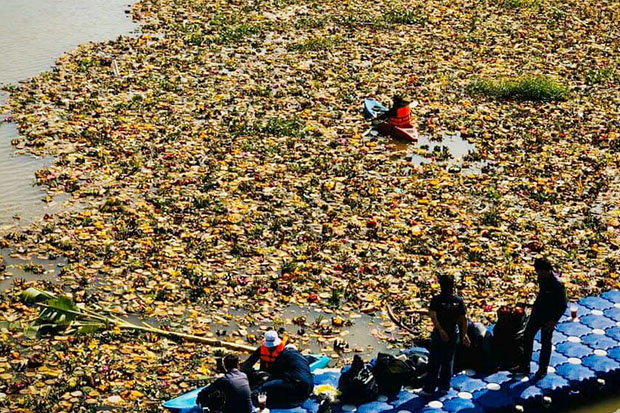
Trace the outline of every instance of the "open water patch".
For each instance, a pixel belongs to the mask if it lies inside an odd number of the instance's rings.
[[[128,7],[127,0],[30,0],[26,2],[18,0],[0,0],[0,85],[13,84],[50,69],[59,56],[83,43],[111,39],[122,34],[129,34],[138,27],[127,15]],[[18,153],[10,142],[19,137],[15,124],[8,122],[0,123],[0,233],[30,224],[46,214],[52,214],[62,209],[65,198],[57,198],[47,203],[41,202],[47,193],[35,184],[34,172],[48,166],[53,162],[53,157],[44,159]],[[0,107],[8,96],[5,92],[0,92]]]
[[[419,135],[417,142],[412,143],[402,142],[393,142],[391,148],[393,159],[398,159],[403,157],[415,165],[422,165],[434,163],[440,163],[446,166],[449,171],[466,175],[478,175],[484,172],[489,163],[481,159],[474,144],[462,137],[461,133],[458,131],[450,133],[443,133],[440,139],[429,135]]]
[[[300,350],[326,354],[335,357],[334,342],[338,341],[344,346],[341,351],[343,359],[350,359],[353,353],[361,354],[364,358],[369,360],[379,352],[397,353],[397,348],[402,345],[397,327],[391,322],[376,315],[347,312],[340,314],[325,312],[317,307],[289,304],[279,314],[266,316],[258,312],[237,308],[231,308],[228,312],[230,320],[224,320],[216,321],[213,328],[222,337],[235,337],[254,335],[258,345],[263,334],[266,329],[284,327]],[[338,325],[333,325],[336,319]]]

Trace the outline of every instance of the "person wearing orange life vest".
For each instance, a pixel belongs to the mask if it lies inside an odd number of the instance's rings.
[[[287,345],[288,338],[285,336],[281,339],[275,331],[266,331],[263,342],[259,349],[260,353],[259,360],[260,358],[260,370],[270,372],[274,362]]]
[[[247,374],[250,379],[250,384],[253,389],[259,386],[271,376],[273,364],[277,358],[282,352],[286,346],[288,339],[284,333],[281,339],[276,331],[270,330],[265,332],[263,342],[241,366],[241,370]],[[254,369],[254,365],[260,360],[260,366],[258,371]]]
[[[377,117],[381,120],[387,119],[390,125],[399,127],[404,128],[409,128],[413,127],[411,120],[411,114],[410,103],[402,97],[396,94],[393,98],[393,103],[391,108],[386,112]]]
[[[259,393],[267,393],[267,405],[295,405],[300,404],[307,399],[313,388],[313,380],[308,360],[292,345],[287,343],[286,336],[281,340],[276,331],[271,330],[266,332],[263,343],[243,364],[242,370],[247,372],[253,369],[254,364],[260,360],[261,370],[267,372],[270,376],[268,380],[252,390],[254,400]]]

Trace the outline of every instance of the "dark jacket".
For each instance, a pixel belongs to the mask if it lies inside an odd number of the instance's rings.
[[[286,348],[277,358],[273,365],[271,374],[273,379],[281,379],[286,381],[304,384],[310,388],[313,388],[313,379],[309,364],[308,359],[297,350],[292,348]]]
[[[271,379],[280,379],[291,382],[307,385],[310,389],[313,385],[313,379],[307,358],[301,354],[298,350],[289,347],[284,349],[275,360],[270,369]],[[260,358],[260,347],[242,364],[242,369],[246,371],[254,366]]]
[[[567,307],[567,300],[565,287],[559,278],[557,274],[554,273],[554,277],[550,278],[548,282],[540,283],[540,290],[533,306],[532,317],[533,317],[539,320],[557,322],[565,312]]]
[[[217,380],[199,393],[197,400],[199,402],[206,400],[209,396],[217,391],[221,391],[225,395],[226,401],[223,409],[223,413],[251,413],[253,410],[250,387],[246,374],[241,372],[237,369],[233,369]]]

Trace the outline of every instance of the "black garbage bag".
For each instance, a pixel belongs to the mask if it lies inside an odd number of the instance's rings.
[[[469,322],[467,334],[471,343],[470,347],[465,347],[461,342],[458,347],[455,356],[455,371],[458,372],[467,369],[472,369],[479,372],[487,372],[488,370],[493,368],[493,363],[488,363],[488,354],[485,354],[485,341],[491,334],[483,324],[479,323]]]
[[[340,400],[342,403],[361,404],[375,400],[378,395],[378,387],[371,368],[365,364],[359,355],[355,355],[351,367],[346,371],[341,374],[338,384],[338,388],[341,393]]]
[[[399,359],[391,355],[383,353],[379,353],[376,360],[373,370],[379,393],[389,397],[393,397],[397,396],[401,389],[408,379],[408,378],[414,374],[414,371],[412,367],[407,361]]]
[[[529,317],[522,306],[511,307],[507,306],[503,306],[498,309],[497,315],[498,317],[497,322],[493,330],[493,354],[497,367],[503,370],[512,368],[518,365],[522,357],[524,349],[524,335]]]
[[[422,387],[427,373],[428,365],[429,352],[427,349],[419,347],[414,347],[402,351],[401,353],[407,356],[407,363],[411,369],[411,374],[404,379],[403,385],[417,388]]]

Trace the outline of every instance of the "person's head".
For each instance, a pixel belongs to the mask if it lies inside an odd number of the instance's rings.
[[[544,279],[549,278],[553,276],[553,268],[551,263],[547,259],[543,258],[537,258],[534,263],[534,267],[539,279]]]
[[[225,356],[224,361],[223,360],[225,370],[228,372],[239,367],[239,360],[238,356],[233,354],[228,354],[230,355]]]
[[[264,343],[263,341],[264,346],[269,347],[276,347],[281,344],[281,340],[279,337],[277,332],[273,330],[268,330],[270,331],[265,332],[264,337]]]
[[[454,290],[454,279],[455,278],[450,275],[446,274],[440,274],[438,278],[439,283],[441,291],[441,294],[446,295],[452,295]]]
[[[400,95],[394,95],[393,98],[393,105],[396,107],[403,107],[409,105],[410,102],[408,101]]]

